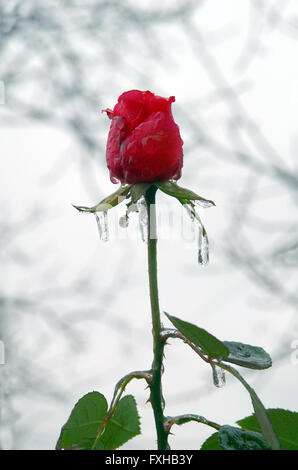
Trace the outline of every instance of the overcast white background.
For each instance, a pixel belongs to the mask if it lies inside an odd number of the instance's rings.
[[[137,231],[136,214],[127,230],[118,228],[117,221],[124,212],[125,206],[110,210],[111,241],[100,242],[94,217],[77,213],[71,204],[92,206],[117,188],[110,182],[105,163],[105,144],[110,122],[100,110],[114,105],[121,92],[131,89],[149,90],[163,96],[176,95],[172,110],[184,141],[184,173],[179,183],[216,202],[216,207],[199,210],[210,239],[210,264],[203,268],[197,264],[197,242],[186,240],[182,233],[167,230],[169,210],[188,227],[191,223],[175,201],[159,193],[158,203],[160,239],[158,245],[159,284],[161,309],[205,328],[219,338],[262,346],[273,358],[273,368],[263,371],[240,370],[268,408],[279,407],[298,411],[297,356],[297,225],[298,65],[297,61],[298,9],[296,1],[213,0],[198,2],[123,1],[59,2],[49,0],[0,3],[2,42],[0,78],[4,85],[4,103],[0,105],[1,253],[1,304],[0,339],[5,343],[6,363],[1,366],[1,446],[5,449],[53,449],[61,428],[76,401],[84,394],[97,389],[110,401],[116,381],[131,370],[148,369],[152,361],[151,328],[147,280],[146,247]],[[217,390],[212,383],[211,370],[185,345],[173,339],[166,351],[164,386],[166,414],[197,413],[221,424],[232,424],[253,411],[248,393],[229,376],[225,387]],[[130,383],[127,392],[136,395],[143,433],[126,444],[125,449],[151,449],[155,447],[154,423],[143,382]],[[170,441],[172,449],[197,449],[212,430],[195,423],[175,428]]]

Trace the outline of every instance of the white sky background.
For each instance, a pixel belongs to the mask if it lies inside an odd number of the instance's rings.
[[[179,17],[169,22],[157,18],[174,8],[179,2],[126,1],[125,7],[144,9],[144,18],[155,7],[157,19],[144,28],[132,22],[128,28],[129,15],[103,12],[104,25],[84,33],[82,27],[90,12],[88,5],[71,22],[64,6],[59,13],[65,20],[64,37],[84,59],[77,77],[69,79],[66,56],[54,67],[62,42],[56,38],[52,47],[51,34],[34,27],[25,29],[24,35],[11,40],[3,50],[0,77],[8,77],[7,70],[18,73],[5,81],[5,103],[0,106],[1,120],[0,139],[1,151],[0,168],[2,209],[1,296],[5,299],[1,321],[2,336],[7,348],[6,365],[0,365],[4,380],[2,388],[2,447],[24,449],[52,449],[75,402],[85,393],[97,389],[111,399],[114,384],[130,370],[149,369],[152,358],[145,244],[136,236],[137,220],[132,221],[127,231],[117,228],[117,219],[124,214],[124,206],[112,210],[110,216],[111,239],[108,243],[100,242],[94,218],[78,214],[70,204],[93,205],[117,188],[110,182],[104,159],[104,148],[110,121],[99,110],[114,105],[119,95],[129,89],[148,89],[163,96],[176,95],[173,111],[184,141],[184,170],[181,184],[216,202],[216,207],[200,211],[210,239],[210,266],[203,268],[197,265],[196,243],[186,241],[180,233],[166,233],[167,213],[171,210],[178,219],[182,215],[176,203],[162,195],[158,197],[160,221],[159,262],[160,303],[163,310],[203,327],[221,339],[239,341],[264,347],[276,360],[271,370],[254,372],[241,370],[267,407],[281,407],[297,411],[297,369],[290,344],[298,338],[297,309],[297,251],[286,253],[287,262],[281,263],[272,255],[278,247],[292,243],[297,233],[297,193],[286,179],[280,178],[281,170],[297,178],[298,69],[296,28],[298,9],[295,1],[256,2],[208,0],[196,9],[190,20]],[[252,412],[249,395],[229,377],[223,390],[212,385],[211,371],[183,344],[173,340],[166,352],[164,387],[168,415],[197,413],[221,424],[231,424]],[[126,449],[155,447],[152,412],[145,402],[148,397],[142,382],[138,381],[126,390],[136,396],[142,421],[142,435],[124,445]],[[197,424],[188,424],[175,429],[170,443],[173,449],[196,449],[212,432]],[[96,144],[89,152],[70,124],[73,116],[82,120]],[[78,99],[66,95],[67,89],[58,88],[64,79],[70,88],[87,93]],[[31,108],[48,113],[50,117],[39,117],[28,112]],[[23,65],[18,60],[18,49],[27,56]],[[205,41],[189,34],[196,27]],[[58,2],[46,1],[45,8],[52,7]],[[264,280],[263,272],[270,276],[271,284]],[[248,155],[248,160],[241,160],[239,153]],[[52,60],[45,61],[45,50]],[[183,223],[191,225],[185,214]],[[41,2],[29,2],[39,8]]]

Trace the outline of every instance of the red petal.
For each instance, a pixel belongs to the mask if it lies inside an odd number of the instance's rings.
[[[182,148],[183,142],[180,136],[179,129],[172,117],[163,112],[159,111],[151,114],[149,118],[132,131],[125,140],[121,153],[121,159],[120,164],[124,178],[129,183],[144,181],[152,181],[177,177],[182,167]]]

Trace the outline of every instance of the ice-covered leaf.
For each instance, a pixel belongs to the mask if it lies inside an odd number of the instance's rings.
[[[263,348],[246,344],[241,343],[239,342],[225,341],[223,342],[229,350],[229,356],[223,360],[226,362],[234,363],[243,367],[254,369],[265,369],[271,367],[272,363],[271,359],[269,355]]]
[[[204,198],[198,195],[194,192],[188,189],[180,187],[176,183],[169,181],[162,182],[154,182],[155,186],[165,193],[171,196],[178,198],[181,202],[186,201],[184,202],[191,201],[195,201],[204,207],[209,207],[216,204],[212,201]]]
[[[152,183],[141,182],[139,183],[135,183],[132,185],[131,186],[130,195],[131,193],[131,199],[132,203],[136,203],[141,197],[145,195],[145,194],[152,184]]]
[[[120,188],[116,191],[110,195],[105,198],[96,205],[92,207],[78,206],[74,205],[74,206],[78,211],[83,212],[89,212],[93,213],[95,212],[106,211],[114,207],[120,203],[125,199],[129,192],[131,188],[131,185],[126,185],[124,186],[120,186]]]
[[[236,427],[226,425],[221,427],[218,433],[218,439],[219,447],[223,450],[270,450],[263,437],[260,433],[250,431],[246,431]]]
[[[249,385],[237,370],[230,366],[225,365],[224,368],[229,371],[232,375],[240,381],[249,393],[251,398],[254,410],[263,436],[265,440],[269,447],[273,450],[280,450],[280,444],[274,428],[268,415],[267,411],[253,388]]]
[[[219,448],[218,436],[218,432],[214,432],[206,441],[205,440],[201,447],[201,450],[221,450],[220,446]]]

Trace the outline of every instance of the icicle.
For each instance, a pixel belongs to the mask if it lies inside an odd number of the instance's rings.
[[[216,387],[221,388],[225,385],[225,373],[223,369],[211,363],[212,371],[213,382]]]
[[[186,204],[184,206],[187,211],[188,214],[192,222],[194,221],[195,217],[195,213],[194,209],[190,206]]]
[[[198,263],[203,266],[207,265],[209,261],[209,244],[207,234],[203,225],[200,222],[198,229],[199,233],[198,234]]]
[[[107,211],[102,211],[98,212],[94,212],[97,224],[100,237],[101,240],[104,241],[108,241],[109,237],[109,231],[108,224]]]
[[[209,244],[207,234],[204,226],[199,216],[195,210],[194,205],[189,205],[185,204],[184,206],[186,209],[191,219],[192,223],[196,221],[198,229],[198,263],[203,266],[207,265],[209,261]]]
[[[139,214],[139,225],[141,233],[142,241],[146,243],[147,242],[148,234],[148,220],[146,204],[144,198],[142,198],[138,201],[137,205]]]

